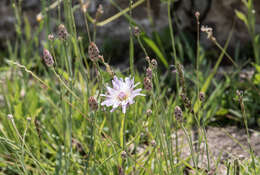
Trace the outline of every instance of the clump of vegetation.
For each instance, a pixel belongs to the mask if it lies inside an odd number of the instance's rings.
[[[120,11],[117,16],[124,15],[129,22],[130,29],[129,36],[129,68],[123,71],[110,64],[106,56],[96,43],[96,31],[98,27],[113,21],[114,17],[100,22],[100,17],[105,9],[100,5],[93,19],[88,13],[89,1],[80,3],[79,6],[84,14],[87,34],[80,36],[76,29],[71,0],[64,0],[62,9],[58,6],[57,33],[48,33],[45,41],[39,41],[39,33],[48,28],[48,11],[52,6],[47,8],[37,16],[39,27],[33,31],[27,21],[23,27],[19,3],[13,2],[14,11],[17,17],[17,39],[15,43],[8,42],[8,56],[5,60],[5,64],[1,66],[0,113],[0,173],[5,174],[157,174],[260,174],[260,159],[254,151],[250,138],[250,127],[259,126],[259,80],[260,70],[258,48],[258,36],[254,29],[254,13],[251,13],[253,1],[244,2],[250,11],[247,17],[240,12],[236,14],[246,23],[253,41],[255,62],[250,65],[256,67],[256,73],[250,78],[240,81],[239,76],[244,65],[233,61],[232,57],[226,51],[232,34],[232,30],[224,46],[219,44],[212,28],[200,25],[200,15],[198,11],[193,15],[197,22],[197,42],[194,61],[192,65],[185,65],[181,54],[184,47],[175,35],[172,25],[172,0],[164,1],[168,7],[169,30],[170,54],[167,55],[160,42],[147,34],[142,30],[141,26],[137,26],[132,15],[132,10],[146,0],[140,0],[135,3],[130,2],[128,8]],[[244,126],[247,136],[247,145],[240,146],[251,155],[242,161],[238,156],[233,159],[221,160],[222,153],[214,158],[208,144],[207,127],[213,125],[224,126],[223,121]],[[206,58],[206,52],[200,44],[200,33],[214,43],[220,53],[213,67]],[[228,59],[234,68],[233,72],[224,74],[221,78],[215,78],[221,63],[224,58]],[[138,71],[134,54],[136,47],[142,50],[144,57],[142,63],[143,71]],[[61,10],[64,10],[65,21],[61,21]],[[90,31],[90,25],[93,25],[93,31]],[[161,36],[157,31],[155,36]],[[189,54],[193,51],[190,46]],[[81,37],[86,36],[87,40]]]

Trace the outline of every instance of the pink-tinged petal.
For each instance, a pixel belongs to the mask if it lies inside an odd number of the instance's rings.
[[[120,87],[120,83],[117,77],[115,75],[114,78],[112,81],[113,88],[118,90]]]
[[[126,86],[129,88],[131,88],[131,81],[130,77],[126,77],[125,80]]]
[[[114,101],[112,100],[106,100],[102,102],[101,105],[101,106],[105,106],[104,105],[108,107],[113,105]]]
[[[134,76],[131,80],[131,86],[134,87]],[[139,84],[141,83],[136,83]]]
[[[118,101],[114,101],[113,108],[117,108],[120,104]]]
[[[135,89],[132,93],[139,93],[142,89],[140,87],[139,89]]]
[[[108,87],[106,87],[109,94],[111,94],[115,92],[115,90],[110,87],[106,86]]]
[[[140,84],[140,82],[137,83],[133,86],[134,88]]]
[[[133,99],[129,99],[128,101],[130,105],[134,103],[135,101]]]
[[[109,111],[112,112],[117,108],[113,108]]]

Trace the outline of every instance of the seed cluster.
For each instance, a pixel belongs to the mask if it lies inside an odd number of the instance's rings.
[[[177,121],[182,121],[183,117],[182,109],[178,106],[176,106],[174,112],[175,117]]]
[[[62,24],[60,24],[58,28],[58,35],[61,40],[66,40],[69,34],[68,33],[66,27]]]
[[[144,89],[148,90],[149,92],[152,88],[152,81],[147,77],[145,77],[144,80],[143,85],[144,83]]]
[[[89,58],[93,61],[97,61],[99,58],[99,53],[100,53],[98,48],[94,42],[91,42],[88,48],[88,52]]]
[[[46,49],[44,49],[43,54],[43,58],[46,65],[50,67],[53,66],[54,62],[53,58],[49,51]]]
[[[96,100],[92,95],[90,98],[89,96],[88,103],[90,108],[95,111],[96,110],[98,109],[98,104]]]

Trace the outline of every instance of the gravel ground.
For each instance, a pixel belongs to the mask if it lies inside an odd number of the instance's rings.
[[[225,174],[226,170],[224,163],[228,161],[232,162],[237,159],[240,161],[246,161],[250,158],[246,132],[245,129],[238,128],[233,126],[221,127],[223,128],[215,127],[207,127],[207,139],[210,158],[210,165],[213,170],[216,166],[217,162],[219,162],[219,166],[218,168],[217,174]],[[250,130],[250,141],[256,156],[259,157],[260,155],[260,132],[254,130]],[[181,157],[186,158],[190,156],[190,149],[188,144],[187,139],[183,131],[179,131],[178,134],[179,138],[179,142],[181,145]],[[195,151],[200,153],[200,160],[199,167],[205,169],[207,168],[207,158],[205,148],[205,144],[201,144],[200,151]],[[196,143],[194,136],[195,131],[191,133],[194,143]],[[174,140],[174,135],[173,138]],[[194,148],[195,150],[195,145]]]

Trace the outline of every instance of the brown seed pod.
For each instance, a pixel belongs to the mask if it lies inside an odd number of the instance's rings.
[[[98,48],[94,42],[91,42],[88,48],[88,52],[89,58],[93,61],[97,61],[99,58],[99,53],[100,53]]]
[[[90,98],[89,96],[88,103],[90,108],[95,111],[96,110],[98,109],[98,104],[96,100],[92,95]]]
[[[60,24],[58,28],[58,35],[61,40],[66,40],[69,34],[68,33],[66,27],[62,24]]]
[[[50,67],[53,66],[54,62],[53,58],[49,51],[46,49],[44,49],[43,52],[43,58],[46,65]]]
[[[152,89],[152,84],[151,80],[147,77],[145,77],[143,82],[144,86],[144,90],[145,89],[149,91]]]

